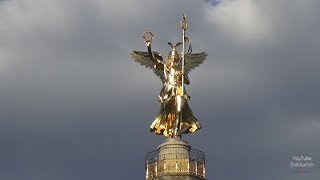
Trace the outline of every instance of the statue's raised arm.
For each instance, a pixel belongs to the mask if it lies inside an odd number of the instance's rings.
[[[138,63],[143,66],[144,66],[153,70],[156,75],[160,78],[163,83],[164,81],[164,77],[163,68],[164,63],[163,62],[163,58],[161,54],[155,51],[153,51],[152,52],[151,45],[153,38],[153,33],[150,31],[148,30],[144,32],[144,36],[143,37],[147,46],[147,52],[137,51],[132,51],[130,54],[133,59]],[[147,37],[149,35],[152,37]]]

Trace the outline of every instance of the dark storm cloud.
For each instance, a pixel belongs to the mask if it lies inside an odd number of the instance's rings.
[[[289,169],[290,158],[297,153],[305,153],[320,161],[320,148],[317,139],[320,127],[319,116],[320,98],[318,93],[320,89],[319,64],[317,49],[320,47],[318,2],[312,1],[258,1],[254,2],[249,0],[221,1],[213,7],[209,3],[192,1],[129,1],[125,2],[103,1],[30,1],[8,1],[0,4],[0,114],[1,122],[0,133],[1,151],[0,174],[8,179],[106,179],[144,179],[144,156],[146,152],[155,148],[162,142],[164,138],[149,134],[148,128],[159,107],[156,99],[161,87],[160,80],[149,70],[134,63],[127,54],[132,50],[146,50],[141,36],[145,28],[150,28],[155,34],[153,48],[166,56],[169,49],[167,41],[180,41],[179,24],[182,12],[186,10],[190,23],[189,34],[195,52],[205,50],[208,54],[208,60],[190,74],[191,84],[187,89],[192,97],[190,104],[193,111],[204,127],[194,135],[184,136],[193,147],[206,152],[208,179],[289,179],[300,178]],[[306,179],[319,179],[319,168],[302,177]]]

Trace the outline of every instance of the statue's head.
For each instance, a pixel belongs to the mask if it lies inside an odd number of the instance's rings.
[[[177,47],[183,43],[180,42],[176,44],[172,44],[171,42],[167,43],[171,46],[172,50],[169,52],[168,59],[169,62],[173,62],[178,63],[180,59],[180,56],[177,50]]]

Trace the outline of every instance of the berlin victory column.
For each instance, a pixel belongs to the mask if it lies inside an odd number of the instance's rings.
[[[200,123],[193,114],[188,104],[190,97],[186,91],[185,86],[190,84],[188,76],[191,70],[203,63],[207,55],[205,52],[197,53],[192,53],[192,47],[189,39],[186,35],[186,31],[188,27],[188,24],[185,13],[181,22],[182,34],[182,42],[175,43],[169,42],[171,49],[166,62],[158,52],[152,51],[151,46],[154,37],[152,32],[148,30],[144,32],[143,37],[147,47],[147,52],[135,51],[130,53],[131,57],[137,62],[142,65],[153,70],[156,75],[161,79],[163,86],[159,94],[160,110],[150,127],[150,131],[156,134],[166,136],[165,142],[160,145],[157,150],[147,153],[146,158],[146,180],[169,180],[177,179],[192,180],[205,179],[205,157],[203,152],[191,148],[186,141],[181,139],[181,134],[192,133],[201,128]],[[182,44],[182,51],[180,54],[177,49]],[[186,46],[188,46],[188,52],[184,51]]]

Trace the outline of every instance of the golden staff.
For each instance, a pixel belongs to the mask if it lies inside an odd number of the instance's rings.
[[[184,97],[184,72],[185,56],[185,39],[186,41],[185,31],[187,30],[188,26],[185,12],[183,15],[183,18],[181,22],[181,27],[183,31],[183,46],[182,61],[182,94],[183,96],[181,97]]]
[[[181,68],[182,74],[182,81],[181,79],[182,87],[181,86],[182,93],[181,91],[182,95],[182,106],[180,110],[180,114],[178,123],[176,124],[179,126],[181,125],[180,122],[182,122],[182,113],[183,115],[182,111],[184,102],[183,103],[184,95],[184,75],[185,71],[184,73],[185,57],[185,40],[186,36],[185,35],[185,31],[187,30],[188,26],[186,16],[184,12],[183,17],[183,18],[181,22],[181,26],[183,34],[182,33],[183,39],[182,44],[183,44],[182,61],[182,70]],[[176,136],[177,134],[178,127],[176,127],[175,134]]]

